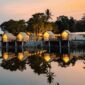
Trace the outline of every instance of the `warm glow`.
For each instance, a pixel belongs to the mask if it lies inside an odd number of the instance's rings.
[[[17,40],[20,41],[24,40],[23,39],[23,37],[21,33],[20,32],[17,36]]]
[[[70,59],[68,55],[66,54],[64,55],[63,56],[63,61],[66,63],[68,63]]]
[[[51,59],[49,54],[46,54],[44,57],[45,61],[47,61],[47,62],[51,60],[49,59]]]
[[[65,31],[61,34],[61,36],[63,40],[67,40],[69,35],[69,33]]]
[[[3,34],[2,38],[3,42],[7,42],[8,40],[8,38],[6,34]]]
[[[42,34],[43,33],[38,33],[38,37],[39,35],[41,38]]]
[[[23,53],[18,53],[18,58],[21,62],[22,61],[24,57]]]
[[[5,21],[9,20],[10,19],[18,19],[16,20],[22,19],[29,20],[27,19],[31,18],[32,14],[34,14],[40,12],[40,13],[44,12],[47,8],[51,10],[53,16],[52,17],[53,20],[56,20],[56,16],[57,17],[61,15],[65,15],[70,17],[71,16],[72,16],[76,19],[80,19],[81,17],[85,12],[84,13],[85,7],[85,0],[0,0],[0,24]]]
[[[8,59],[8,53],[3,53],[3,59],[6,60]]]
[[[32,33],[28,32],[25,34],[29,35]]]
[[[46,31],[46,33],[44,33],[44,39],[48,40],[49,39],[49,35]]]

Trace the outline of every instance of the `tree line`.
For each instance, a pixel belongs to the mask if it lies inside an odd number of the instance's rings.
[[[28,19],[28,21],[22,20],[17,20],[17,21],[12,19],[8,21],[3,22],[0,26],[3,31],[7,31],[12,33],[15,34],[21,32],[28,32],[37,33],[35,34],[40,33],[44,33],[46,31],[53,31],[55,33],[60,33],[65,30],[68,30],[72,32],[80,32],[85,31],[85,15],[83,15],[83,17],[79,20],[77,20],[72,17],[69,18],[68,16],[62,15],[58,17],[57,18],[55,21],[52,21],[52,14],[48,8],[44,13],[37,13],[33,14],[31,18]]]

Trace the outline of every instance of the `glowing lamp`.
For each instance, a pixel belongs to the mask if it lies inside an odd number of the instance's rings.
[[[47,60],[47,62],[51,60],[49,59],[51,59],[49,55],[45,55],[44,58],[46,62]]]
[[[44,39],[48,40],[49,38],[49,34],[46,32],[44,35]]]
[[[24,40],[23,39],[22,33],[21,35],[20,32],[17,36],[17,40],[20,41]]]
[[[3,34],[2,38],[3,42],[7,42],[8,40],[8,36],[5,34]]]
[[[66,54],[64,55],[63,56],[63,61],[66,63],[68,63],[70,59],[68,55]]]
[[[69,36],[69,33],[67,31],[63,31],[65,32],[62,32],[61,36],[63,40],[67,40]]]
[[[3,59],[6,60],[8,59],[8,53],[3,53]]]
[[[18,53],[18,58],[21,62],[22,61],[24,57],[23,53]]]

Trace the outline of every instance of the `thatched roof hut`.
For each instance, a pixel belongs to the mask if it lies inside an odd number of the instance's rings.
[[[51,31],[46,31],[43,36],[44,38],[44,40],[54,39],[55,38],[55,34]]]
[[[15,37],[12,33],[4,32],[2,35],[2,41],[5,42],[10,42],[16,39],[16,35]]]
[[[16,35],[17,41],[25,41],[25,42],[29,41],[29,34],[28,36],[25,32],[22,32],[18,33],[17,37]]]

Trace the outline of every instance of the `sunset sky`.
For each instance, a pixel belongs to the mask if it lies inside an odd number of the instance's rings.
[[[44,12],[47,8],[51,10],[49,11],[51,11],[53,16],[52,15],[53,20],[56,20],[56,16],[57,17],[61,15],[72,16],[76,19],[80,19],[83,15],[84,13],[85,15],[85,0],[0,0],[0,24],[3,22],[8,20],[11,19],[17,20],[22,19],[28,20],[31,16],[33,14],[39,12]]]

